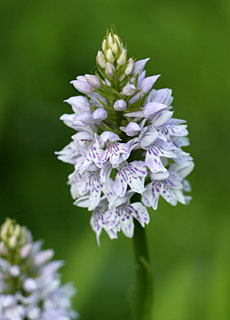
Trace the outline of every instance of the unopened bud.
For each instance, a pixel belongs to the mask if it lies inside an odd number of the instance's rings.
[[[115,38],[117,42],[119,47],[122,45],[120,39],[117,34],[114,34],[114,38]]]
[[[102,43],[102,48],[105,53],[107,47],[106,43],[107,43],[106,39],[104,39]]]
[[[112,47],[112,52],[116,55],[118,52],[118,46],[116,42],[115,42]]]
[[[9,272],[12,277],[18,277],[20,274],[20,270],[19,266],[15,265],[14,265],[10,267]]]
[[[100,67],[104,69],[106,65],[106,62],[104,54],[100,51],[98,51],[96,59],[96,61],[99,66]]]
[[[125,100],[121,99],[119,100],[117,100],[114,104],[114,109],[118,111],[122,111],[126,110],[126,108],[127,104]]]
[[[139,125],[135,122],[131,122],[127,125],[126,130],[126,134],[129,136],[135,136],[140,130],[141,129]]]
[[[112,48],[114,43],[113,44],[113,39],[111,34],[110,32],[107,38],[107,41],[109,48]]]
[[[99,108],[95,110],[93,114],[93,119],[96,120],[102,120],[102,121],[106,119],[108,115],[108,112],[103,108]]]
[[[127,84],[123,89],[121,93],[127,96],[131,96],[132,95],[136,92],[136,88],[135,85],[131,84]]]
[[[31,278],[29,278],[25,280],[23,284],[23,287],[26,292],[32,292],[37,289],[37,284],[35,280]]]
[[[112,51],[113,50],[109,48],[105,53],[106,57],[107,60],[111,63],[115,62],[114,61],[114,57]]]
[[[125,64],[126,63],[126,59],[127,55],[126,49],[123,49],[117,61],[117,64],[121,66]]]
[[[105,72],[107,76],[112,77],[115,71],[115,69],[114,65],[109,62],[108,63],[107,61],[106,66]]]
[[[0,237],[3,242],[7,247],[14,248],[22,246],[25,244],[26,244],[27,239],[26,236],[26,231],[18,225],[17,225],[15,221],[10,219],[7,219],[5,223],[2,225],[0,233]]]
[[[131,57],[128,62],[125,70],[125,74],[128,75],[129,75],[133,72],[135,63],[134,62],[134,61]]]

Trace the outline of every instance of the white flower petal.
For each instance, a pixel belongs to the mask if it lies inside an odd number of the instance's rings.
[[[129,205],[129,207],[132,211],[132,216],[139,221],[142,227],[146,226],[144,225],[147,224],[148,224],[150,220],[149,216],[148,211],[144,205],[143,207],[143,204],[139,202],[137,202]]]

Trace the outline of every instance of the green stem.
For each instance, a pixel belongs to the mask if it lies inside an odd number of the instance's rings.
[[[146,238],[145,233],[145,229],[135,220],[135,232],[133,240],[134,240],[134,249],[136,264],[136,286],[135,291],[136,289],[135,300],[135,320],[152,320],[152,307],[153,285],[152,273],[151,269],[149,256]]]

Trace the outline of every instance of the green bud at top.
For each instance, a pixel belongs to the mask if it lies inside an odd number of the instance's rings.
[[[13,249],[21,248],[23,246],[27,243],[27,237],[26,230],[22,227],[16,223],[16,221],[9,219],[7,219],[5,223],[2,226],[0,230],[0,241],[3,243],[6,248]]]
[[[110,80],[115,79],[116,83],[117,83],[123,80],[132,73],[134,65],[134,61],[130,58],[128,61],[127,54],[127,50],[120,38],[115,32],[113,28],[109,29],[106,35],[102,42],[102,49],[98,51],[97,57],[96,58],[97,66],[100,72],[104,77]]]

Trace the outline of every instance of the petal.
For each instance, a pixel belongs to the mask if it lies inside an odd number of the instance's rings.
[[[158,137],[158,133],[157,131],[155,132],[148,132],[143,136],[144,137],[140,139],[140,144],[141,148],[145,149],[149,147],[157,138]]]
[[[151,171],[151,172],[155,173],[160,172],[167,172],[167,170],[163,165],[160,159],[160,156],[156,153],[150,148],[149,148],[146,153],[145,162],[148,167]]]
[[[169,172],[167,171],[165,172],[150,173],[150,175],[152,180],[164,180],[168,178],[169,176]]]
[[[189,162],[180,163],[176,163],[171,165],[171,169],[177,172],[178,172],[179,175],[183,178],[184,178],[188,175],[190,174],[194,167],[194,163],[191,161],[187,161]]]
[[[157,209],[159,197],[160,196],[161,182],[155,182],[157,183],[152,183],[151,190],[153,199],[152,203],[152,207],[155,211]]]
[[[131,238],[133,237],[134,231],[134,225],[132,216],[128,214],[123,214],[120,219],[120,226],[122,231],[126,237]]]
[[[164,183],[161,184],[160,192],[162,197],[169,203],[174,206],[177,204],[177,201],[174,195],[174,191],[171,191],[170,193],[170,189],[166,187]]]
[[[153,201],[152,188],[152,183],[151,183],[147,185],[144,192],[143,193],[142,198],[142,202],[143,202],[145,206],[150,207],[153,205]]]
[[[90,220],[90,223],[93,230],[96,234],[96,238],[97,238],[98,245],[100,245],[100,235],[102,231],[102,226],[103,222],[102,218],[102,214],[101,214],[97,212],[99,211],[95,210]]]
[[[155,97],[154,95],[154,100],[152,101],[154,101],[165,104],[168,106],[171,104],[172,100],[173,100],[171,96],[172,92],[172,90],[167,88],[165,89],[156,90]]]
[[[145,189],[144,186],[144,179],[140,179],[138,176],[132,175],[134,176],[129,175],[128,178],[127,183],[133,191],[141,194],[143,193]]]
[[[71,81],[71,82],[76,89],[82,93],[86,94],[90,94],[94,92],[93,91],[94,87],[86,81],[84,81],[77,79],[79,80],[75,80]]]
[[[116,134],[110,131],[104,131],[100,136],[100,137],[103,143],[104,142],[110,141],[112,142],[116,141],[121,140],[119,136]]]
[[[82,112],[75,116],[74,120],[80,121],[87,125],[88,123],[89,125],[93,123],[93,114],[91,112],[87,111],[86,112]]]
[[[147,59],[143,59],[135,62],[135,65],[133,73],[136,76],[138,74],[140,75],[143,71],[147,62],[151,59],[149,58],[145,58]]]
[[[161,126],[171,119],[173,115],[173,112],[171,111],[164,111],[166,110],[163,111],[158,115],[157,116],[153,121],[153,125],[157,128]]]
[[[160,131],[164,134],[168,134],[174,136],[184,136],[188,135],[187,125],[174,125],[172,126],[166,126]]]
[[[139,221],[142,227],[144,227],[146,223],[147,224],[148,224],[150,220],[147,208],[141,203],[139,202],[135,203],[133,203],[128,206],[132,211],[132,216]]]
[[[146,169],[146,165],[144,161],[134,161],[129,164],[129,169],[132,171],[130,172],[136,175],[141,177],[145,177],[147,173]]]
[[[142,111],[136,111],[138,112],[133,112],[125,114],[125,116],[130,117],[144,117],[144,115]]]
[[[190,142],[189,144],[189,139],[186,137],[179,137],[174,139],[173,138],[173,142],[177,147],[181,148],[182,147],[189,146]]]
[[[117,196],[123,197],[125,195],[127,188],[127,184],[126,179],[122,173],[120,172],[118,172],[115,179],[113,186],[113,190]]]
[[[77,113],[81,111],[90,111],[90,105],[87,99],[88,98],[86,98],[82,96],[73,96],[75,97],[71,97],[68,99],[63,101],[71,105],[73,109],[73,111]]]
[[[146,118],[152,118],[158,113],[166,108],[167,106],[163,104],[156,102],[150,102],[146,104],[143,109],[143,113]]]
[[[88,208],[90,202],[89,197],[90,196],[85,196],[78,198],[74,203],[74,205],[85,208]]]
[[[175,189],[174,188],[173,192],[175,199],[179,202],[185,205],[186,204],[186,200],[184,195],[182,191],[183,190]]]
[[[146,78],[141,82],[140,86],[140,90],[145,93],[148,93],[150,91],[154,84],[160,76],[161,75],[154,75],[156,76],[151,76]]]

